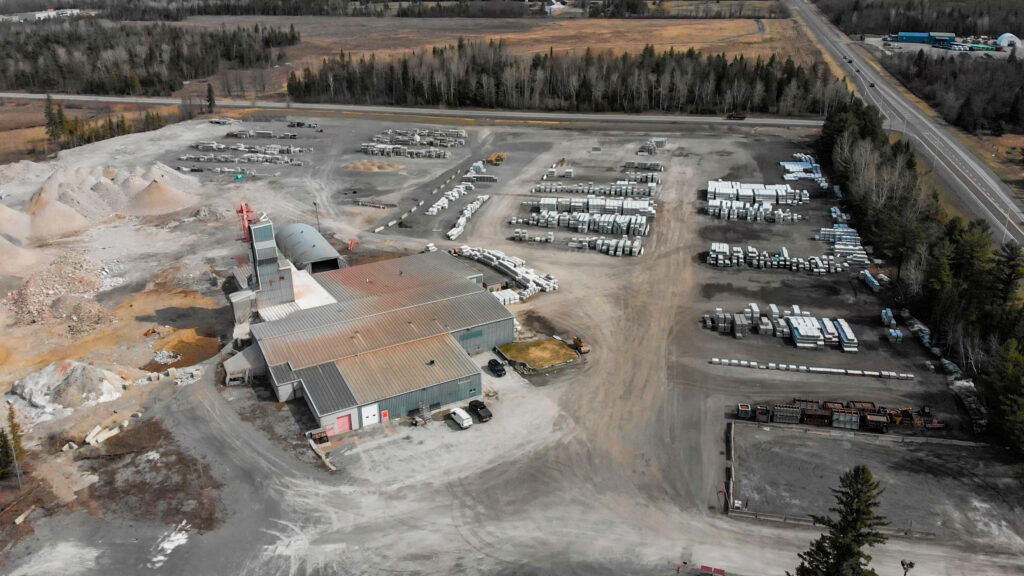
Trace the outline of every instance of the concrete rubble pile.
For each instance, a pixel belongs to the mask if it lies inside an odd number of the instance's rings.
[[[76,409],[116,400],[128,383],[118,375],[91,365],[69,360],[52,364],[15,382],[6,398],[21,413],[36,422],[63,418],[69,415]]]
[[[449,240],[456,240],[464,231],[467,224],[472,217],[490,197],[489,195],[479,195],[476,199],[464,208],[461,213],[454,226],[446,234]]]
[[[463,257],[483,263],[513,279],[522,289],[520,297],[524,300],[539,292],[549,292],[558,290],[558,280],[549,274],[541,274],[526,266],[526,261],[512,256],[508,256],[499,251],[466,246],[462,246],[455,252]]]
[[[103,288],[104,267],[98,262],[76,252],[65,252],[52,261],[47,267],[27,278],[18,289],[7,294],[3,302],[13,311],[15,323],[30,324],[55,320],[69,322],[68,329],[73,334],[85,333],[96,327],[110,322],[114,319],[93,300],[92,296]]]

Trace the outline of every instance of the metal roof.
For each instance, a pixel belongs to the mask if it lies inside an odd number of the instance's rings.
[[[481,278],[481,273],[447,252],[437,251],[423,253],[371,263],[333,271],[315,274],[314,278],[339,302],[358,299],[407,290],[411,288],[449,283],[456,279],[466,279]]]
[[[334,363],[327,363],[297,371],[296,375],[302,379],[305,394],[315,414],[319,417],[341,410],[347,409],[357,405],[356,401],[338,369]]]
[[[340,303],[297,312],[280,321],[253,325],[252,332],[269,366],[289,362],[295,370],[360,354],[512,318],[512,314],[490,294],[480,289],[474,293],[448,299],[352,319]]]
[[[298,380],[298,376],[293,372],[291,368],[286,362],[282,364],[274,365],[270,365],[269,370],[273,381],[276,385],[280,385]]]
[[[343,262],[340,255],[317,230],[304,223],[293,223],[283,227],[277,232],[275,237],[278,248],[299,268],[303,268],[312,263],[327,261]]]

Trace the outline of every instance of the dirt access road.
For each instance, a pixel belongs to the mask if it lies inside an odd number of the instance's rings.
[[[700,287],[720,274],[699,264],[697,255],[704,247],[696,191],[706,180],[730,175],[759,178],[757,156],[808,134],[695,132],[671,135],[673,152],[658,199],[659,213],[644,257],[615,259],[604,255],[570,253],[562,245],[514,244],[503,221],[522,198],[526,183],[565,149],[590,150],[584,143],[595,140],[621,158],[632,155],[644,134],[518,129],[519,142],[559,142],[560,151],[525,159],[518,176],[503,180],[460,242],[508,251],[559,277],[561,289],[514,308],[518,316],[537,316],[563,334],[573,329],[584,333],[595,349],[583,366],[516,386],[506,383],[492,421],[463,432],[432,425],[425,430],[401,427],[378,445],[339,454],[333,476],[286,455],[234,411],[217,392],[209,369],[201,383],[184,389],[156,412],[185,449],[206,461],[224,484],[225,523],[207,535],[194,535],[153,572],[172,574],[243,574],[270,575],[400,573],[417,574],[673,574],[676,562],[689,561],[721,567],[736,575],[782,574],[793,566],[815,531],[731,520],[721,515],[719,489],[724,480],[724,412],[735,397],[774,385],[793,395],[813,394],[828,386],[807,376],[724,376],[707,365],[709,335],[696,327],[704,306]],[[17,575],[59,543],[92,562],[78,573],[122,573],[149,562],[160,533],[156,527],[106,523],[80,512],[37,522],[37,539],[13,553]],[[899,559],[913,558],[922,574],[1010,574],[1024,570],[1020,554],[977,554],[966,546],[944,541],[895,540],[872,553],[882,576],[901,574]],[[423,231],[420,240],[438,242],[437,234]],[[503,426],[504,435],[488,432],[486,426]]]

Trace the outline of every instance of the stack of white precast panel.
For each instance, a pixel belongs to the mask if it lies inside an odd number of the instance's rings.
[[[774,204],[794,205],[809,202],[809,195],[807,191],[796,190],[787,184],[776,184],[744,183],[732,181],[708,180],[707,196],[708,200],[720,199],[725,200],[737,200],[750,203],[757,202],[766,202]]]
[[[839,344],[843,352],[849,352],[854,353],[858,351],[859,347],[859,343],[853,331],[845,319],[837,319],[834,323],[839,335]]]
[[[614,256],[639,256],[643,254],[644,250],[641,239],[639,237],[631,239],[625,235],[618,239],[601,237],[572,237],[567,245],[571,248],[585,250],[595,250],[602,253]]]
[[[811,155],[797,153],[793,155],[796,161],[786,161],[778,163],[785,170],[784,180],[812,180],[819,184],[822,189],[827,189],[829,186],[827,179],[822,175],[820,166]]]
[[[446,235],[451,240],[455,240],[463,233],[468,222],[479,208],[489,199],[489,195],[480,195],[472,202],[463,209],[455,225],[449,231]]]
[[[625,169],[642,170],[664,171],[664,167],[660,161],[627,161],[624,165]]]
[[[816,319],[802,316],[787,316],[786,321],[789,327],[795,344],[797,348],[819,349],[824,347],[824,338],[821,330],[820,325]]]
[[[656,206],[649,199],[630,199],[589,196],[585,198],[566,198],[546,197],[535,200],[525,201],[520,204],[526,209],[538,208],[542,211],[602,214],[640,215],[652,218],[656,216]]]
[[[558,281],[551,274],[540,274],[527,267],[525,260],[507,255],[499,251],[494,251],[481,248],[474,248],[467,246],[463,246],[458,249],[458,253],[464,257],[481,262],[505,274],[511,278],[524,289],[524,294],[532,290],[544,291],[545,292],[558,290]]]
[[[637,196],[642,197],[650,197],[655,195],[657,188],[657,183],[640,183],[629,181],[623,181],[608,185],[595,185],[591,182],[566,184],[561,182],[545,182],[532,187],[530,192],[541,194],[581,194],[602,196],[629,197]]]
[[[520,302],[520,298],[519,294],[513,290],[509,289],[502,290],[490,293],[504,305],[507,306]]]

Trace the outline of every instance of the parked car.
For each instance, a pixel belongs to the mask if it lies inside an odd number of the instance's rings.
[[[469,411],[476,415],[480,422],[487,422],[492,418],[492,414],[483,401],[479,400],[474,400],[469,403]]]
[[[467,429],[473,424],[472,419],[468,413],[461,408],[453,408],[449,414],[449,415],[461,429]]]
[[[488,363],[488,367],[493,374],[497,377],[502,377],[506,374],[506,370],[503,364],[499,360],[495,359],[491,359]]]

